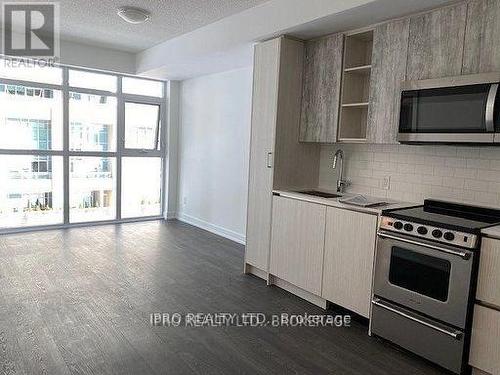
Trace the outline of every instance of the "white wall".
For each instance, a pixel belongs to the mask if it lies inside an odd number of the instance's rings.
[[[90,68],[91,69],[106,70],[119,73],[136,74],[136,54],[112,49],[89,45],[71,41],[60,40],[60,58],[58,62],[64,65]],[[13,38],[24,38],[23,34],[14,34]],[[0,46],[1,48],[1,39]]]
[[[60,63],[66,65],[70,65],[102,70],[106,70],[121,73],[136,74],[135,55],[131,53],[105,48],[61,40]]]
[[[240,69],[196,78],[181,82],[180,109],[178,208],[178,219],[185,221],[243,243],[245,238],[250,127],[252,84],[252,67]]]
[[[167,112],[167,145],[166,166],[165,170],[166,178],[164,189],[166,189],[166,200],[164,209],[165,219],[171,219],[175,218],[177,214],[178,186],[178,159],[180,115],[180,81],[167,81],[167,103],[168,107]]]

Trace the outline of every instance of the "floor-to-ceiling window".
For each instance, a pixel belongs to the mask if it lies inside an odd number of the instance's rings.
[[[0,230],[6,229],[120,220],[124,219],[161,217],[163,197],[164,133],[162,126],[165,115],[164,83],[160,81],[64,67],[10,67],[9,61],[0,60]]]

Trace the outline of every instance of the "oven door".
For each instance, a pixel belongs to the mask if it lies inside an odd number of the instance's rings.
[[[374,287],[374,294],[378,296],[416,311],[438,320],[460,328],[465,328],[470,290],[473,261],[473,252],[446,245],[436,244],[430,241],[414,238],[407,236],[379,231],[377,246]]]

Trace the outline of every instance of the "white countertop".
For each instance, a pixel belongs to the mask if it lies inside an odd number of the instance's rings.
[[[380,215],[383,210],[387,209],[402,208],[416,205],[415,203],[401,202],[384,198],[380,198],[381,201],[387,202],[387,204],[374,207],[364,207],[342,203],[337,200],[340,198],[325,198],[301,193],[297,191],[287,190],[273,190],[273,193],[277,193],[281,196],[324,205],[334,207],[371,214]],[[314,188],[312,189],[299,189],[304,191],[309,190],[314,190],[335,193],[327,190]],[[356,194],[344,193],[341,197],[355,196]]]
[[[489,237],[500,239],[500,225],[499,225],[491,227],[487,228],[481,230],[481,233]]]

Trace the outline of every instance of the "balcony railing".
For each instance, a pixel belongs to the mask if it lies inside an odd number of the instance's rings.
[[[10,171],[9,174],[9,178],[12,179],[29,179],[33,180],[44,179],[52,179],[52,172],[38,172],[18,171]]]

